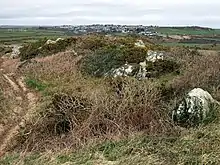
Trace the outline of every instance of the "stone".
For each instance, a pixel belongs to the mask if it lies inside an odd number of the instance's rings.
[[[164,60],[164,53],[162,52],[154,51],[150,50],[149,49],[148,54],[146,58],[147,61],[156,62],[158,60]]]
[[[51,39],[47,40],[46,44],[48,45],[49,44],[56,44],[58,41],[65,40],[61,38],[57,38],[56,41],[50,40]],[[40,48],[39,47],[39,49],[40,49]]]
[[[22,46],[14,45],[12,49],[12,52],[10,56],[12,59],[18,58],[20,53],[20,48],[21,50]]]
[[[213,98],[208,92],[200,88],[195,88],[189,92],[182,100],[180,104],[172,111],[172,117],[173,121],[185,126],[189,126],[197,125],[201,123],[207,118],[209,117],[208,115],[210,114],[213,105],[216,104],[220,105],[220,103],[214,99]]]
[[[164,60],[164,52],[160,51],[155,51],[149,50],[148,53],[147,53],[144,61],[139,63],[131,63],[129,64],[127,63],[123,65],[118,68],[113,68],[108,72],[104,74],[105,77],[110,76],[115,77],[122,76],[129,77],[134,77],[138,79],[139,80],[147,79],[153,75],[153,73],[147,70],[148,64],[153,62],[154,63],[158,61],[159,60]],[[145,46],[142,40],[138,40],[137,44],[136,42],[135,45],[135,46],[140,47],[145,47]]]
[[[116,69],[112,69],[110,72],[105,75],[105,76],[109,76],[109,75],[114,77],[115,78],[119,76],[119,77],[126,76],[124,77],[132,76],[134,75],[133,70],[134,72],[135,67],[134,65],[126,64]]]
[[[48,45],[49,44],[55,44],[57,42],[55,41],[48,39],[50,40],[47,40],[46,44]]]
[[[138,40],[135,44],[136,47],[140,47],[145,48],[146,47],[143,41],[142,40]]]
[[[57,38],[56,42],[64,40],[65,39],[59,38]]]

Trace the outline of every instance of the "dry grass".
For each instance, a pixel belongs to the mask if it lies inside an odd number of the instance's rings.
[[[217,55],[210,58],[207,56],[201,56],[197,53],[186,49],[177,51],[177,56],[173,50],[173,57],[181,66],[181,71],[180,75],[173,78],[167,82],[171,89],[171,97],[167,98],[170,100],[164,100],[164,95],[168,94],[159,88],[161,83],[158,84],[154,81],[138,81],[132,78],[111,80],[99,79],[88,77],[84,77],[77,69],[77,64],[82,56],[76,56],[70,53],[61,53],[48,57],[35,59],[36,63],[32,63],[23,68],[23,72],[32,78],[48,84],[48,88],[44,91],[47,95],[42,102],[43,103],[29,127],[26,128],[25,132],[32,132],[27,136],[23,136],[23,144],[30,149],[39,150],[53,149],[60,150],[65,147],[76,148],[85,144],[91,139],[111,139],[117,137],[123,137],[128,136],[136,132],[144,131],[147,135],[164,134],[169,134],[175,130],[169,120],[169,111],[172,106],[174,100],[179,98],[178,94],[182,94],[194,87],[208,87],[218,84],[218,79],[216,79],[219,61]],[[206,78],[209,74],[213,77]],[[216,84],[210,84],[210,80]],[[219,89],[214,88],[216,92]],[[62,141],[62,144],[57,142]]]
[[[161,104],[160,91],[154,83],[142,81],[142,82],[132,78],[116,80],[95,79],[90,77],[83,77],[77,70],[76,66],[77,62],[80,58],[71,54],[62,53],[45,58],[36,59],[37,63],[31,63],[23,68],[23,72],[33,78],[50,85],[44,92],[48,94],[42,103],[40,110],[36,112],[36,116],[32,120],[24,132],[32,132],[26,136],[22,136],[23,147],[28,147],[29,150],[40,150],[51,149],[60,150],[67,147],[71,148],[75,148],[93,139],[97,139],[101,140],[114,138],[128,136],[136,132],[143,131],[150,135],[171,133],[172,127],[168,120],[167,112]]]
[[[187,91],[193,88],[198,87],[202,88],[212,93],[212,92],[216,91],[215,95],[219,92],[216,92],[219,91],[220,77],[219,70],[220,72],[220,57],[217,53],[212,55],[203,55],[187,56],[183,58],[184,59],[185,58],[184,65],[182,69],[182,74],[174,78],[172,82],[172,86],[176,93],[182,93]]]
[[[14,154],[4,157],[0,163],[5,164],[9,162],[28,165],[41,163],[47,165],[58,164],[142,164],[176,164],[219,164],[219,132],[218,130],[219,124],[218,120],[208,125],[190,129],[182,129],[181,134],[176,135],[180,129],[173,126],[168,115],[174,105],[175,100],[177,100],[186,92],[195,87],[200,87],[210,92],[215,98],[220,99],[220,93],[219,84],[220,58],[217,54],[207,55],[200,55],[195,51],[184,49],[172,50],[170,58],[180,64],[180,75],[166,75],[158,79],[152,79],[144,81],[138,81],[132,78],[109,79],[86,77],[82,75],[78,69],[77,65],[81,58],[94,49],[104,46],[93,42],[91,37],[85,43],[78,41],[75,46],[78,56],[68,53],[60,53],[49,57],[36,59],[19,70],[30,80],[34,80],[33,82],[45,84],[46,88],[41,91],[42,98],[39,107],[36,108],[31,119],[21,133],[17,147],[14,151],[22,152],[23,156]],[[109,38],[109,42],[115,41],[113,38]],[[88,45],[90,49],[81,49]],[[143,134],[138,137],[137,134]],[[126,41],[121,40],[122,43]]]
[[[0,124],[6,125],[10,125],[12,123],[18,120],[18,117],[16,113],[17,108],[20,102],[19,98],[16,91],[13,91],[11,86],[10,85],[0,72]]]

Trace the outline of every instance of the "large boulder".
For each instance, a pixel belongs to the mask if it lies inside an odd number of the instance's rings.
[[[211,113],[213,110],[213,105],[216,104],[220,105],[219,102],[214,99],[213,98],[208,92],[200,88],[196,88],[192,90],[182,99],[182,100],[180,104],[172,111],[172,119],[177,123],[184,126],[193,126],[197,125],[201,123],[208,118]]]

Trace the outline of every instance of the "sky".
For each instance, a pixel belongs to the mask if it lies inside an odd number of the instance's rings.
[[[1,8],[0,13],[0,25],[70,25],[93,24],[122,24],[137,25],[141,24],[144,25],[167,26],[202,26],[207,27],[220,28],[220,0],[180,0],[182,1],[174,0],[0,0],[0,4]]]

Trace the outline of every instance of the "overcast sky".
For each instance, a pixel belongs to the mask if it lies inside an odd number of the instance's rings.
[[[217,28],[220,28],[220,0],[180,0],[182,1],[174,0],[0,0],[0,25],[56,25],[69,24],[73,25],[82,24],[94,24],[98,23],[109,24],[132,24],[155,25],[159,25],[163,26],[168,25],[172,26],[181,25],[192,25],[205,26]]]

